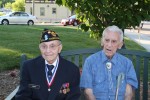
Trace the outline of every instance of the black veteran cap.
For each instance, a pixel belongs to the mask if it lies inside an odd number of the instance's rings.
[[[53,41],[54,40],[60,40],[59,35],[58,37],[58,33],[57,35],[56,32],[48,29],[44,29],[44,31],[42,33],[41,40],[40,38],[40,43],[45,42]]]

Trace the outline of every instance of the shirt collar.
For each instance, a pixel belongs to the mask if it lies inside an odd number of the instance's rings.
[[[113,59],[108,59],[103,49],[102,51],[102,62],[105,63],[109,61],[113,63],[114,64],[116,64],[117,60],[117,53],[115,53],[113,57],[111,58]]]
[[[54,65],[54,67],[57,66],[57,62],[59,61],[59,57],[57,57],[57,59],[51,64],[49,64],[45,59],[45,64],[52,65]]]

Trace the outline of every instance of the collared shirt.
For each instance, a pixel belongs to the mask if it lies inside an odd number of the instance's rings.
[[[93,89],[93,94],[95,95],[96,99],[97,100],[115,100],[115,96],[117,83],[117,78],[120,73],[123,73],[124,75],[124,79],[123,79],[119,88],[119,93],[118,100],[124,100],[124,97],[126,88],[126,84],[130,84],[132,87],[136,88],[138,87],[138,83],[136,75],[133,64],[132,63],[129,59],[117,53],[115,53],[115,54],[111,60],[108,59],[105,54],[103,50],[92,55],[86,59],[84,65],[81,77],[80,86],[82,88],[89,88]],[[111,67],[111,75],[109,75],[109,71],[106,66],[107,61],[108,62],[111,62],[112,66]],[[111,76],[111,80],[110,82],[109,76]],[[110,89],[110,85],[111,83],[111,87]]]
[[[53,67],[52,72],[53,73],[56,66],[57,68],[59,61],[59,57],[57,57],[57,59],[51,64],[49,64],[45,59],[45,66],[46,64],[50,65],[54,65],[54,69]]]
[[[49,65],[53,65],[55,67],[50,71],[52,72],[51,75],[48,75],[48,70],[49,70],[46,65],[49,63],[45,60],[45,72],[48,86],[48,91],[51,91],[51,86],[53,83],[53,81],[55,77],[58,66],[59,61],[59,57],[57,57],[57,58],[54,62],[53,64],[49,64]]]

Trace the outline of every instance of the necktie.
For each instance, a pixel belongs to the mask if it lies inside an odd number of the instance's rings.
[[[48,69],[48,76],[52,76],[52,70],[54,67],[54,65],[50,65],[46,64],[46,65]]]

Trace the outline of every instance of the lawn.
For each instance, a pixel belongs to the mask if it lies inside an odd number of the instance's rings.
[[[55,30],[59,35],[62,41],[63,46],[63,50],[79,49],[84,48],[99,48],[100,46],[100,40],[95,40],[89,37],[89,32],[84,32],[80,30],[79,31],[76,27],[72,27],[54,26],[36,26],[18,25],[12,25],[4,26],[0,25],[0,71],[7,69],[19,68],[20,57],[22,54],[26,54],[29,58],[32,58],[39,55],[40,54],[38,46],[39,45],[39,41],[41,34],[42,30],[45,28],[52,29],[50,30]],[[145,49],[137,44],[131,40],[129,38],[125,37],[125,42],[127,50],[128,49],[140,50],[144,50],[145,52]]]

